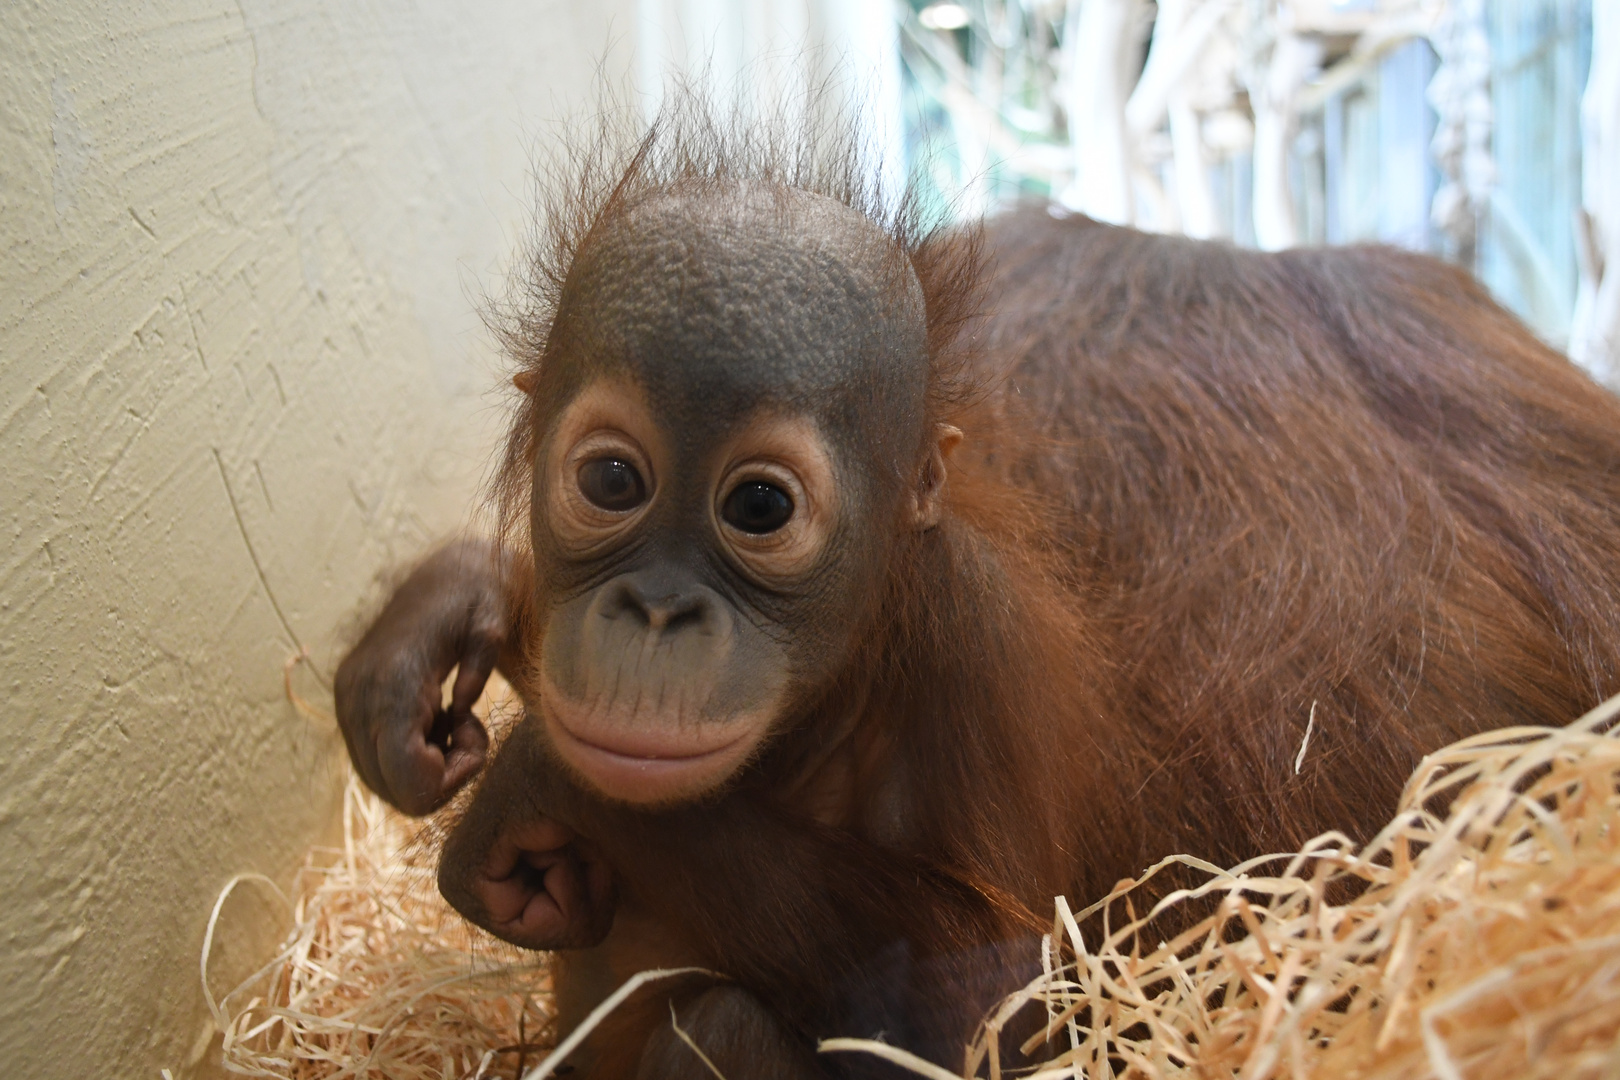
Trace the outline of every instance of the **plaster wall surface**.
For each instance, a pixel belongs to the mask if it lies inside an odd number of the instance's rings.
[[[306,646],[315,663],[298,674],[305,693],[321,697],[357,606],[382,569],[414,555],[465,520],[494,440],[496,364],[474,311],[529,213],[528,160],[554,119],[590,102],[600,59],[610,80],[627,69],[633,0],[543,0],[318,2],[179,0],[159,4],[13,1],[0,6],[0,675],[6,694],[0,777],[0,1076],[35,1078],[208,1073],[211,1032],[196,971],[208,906],[230,874],[249,869],[286,882],[304,849],[331,827],[343,748],[335,733],[296,714],[282,696],[282,662]],[[271,943],[224,943],[216,986],[229,985],[227,968]]]

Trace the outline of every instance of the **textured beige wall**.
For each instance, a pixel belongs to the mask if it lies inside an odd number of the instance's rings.
[[[490,449],[492,363],[469,298],[492,279],[526,213],[529,142],[591,93],[597,59],[625,71],[633,0],[344,3],[176,0],[159,5],[9,0],[0,9],[0,660],[7,695],[0,766],[0,1074],[10,1078],[183,1076],[206,1056],[208,1031],[195,971],[208,904],[230,873],[251,868],[285,880],[306,845],[331,823],[340,742],[293,712],[281,696],[281,662],[302,645],[329,674],[340,646],[336,633],[380,570],[461,523]]]

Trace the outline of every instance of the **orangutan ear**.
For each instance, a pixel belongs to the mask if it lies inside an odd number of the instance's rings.
[[[915,489],[912,494],[911,518],[913,527],[920,531],[935,527],[943,515],[947,460],[956,447],[963,440],[963,432],[953,425],[941,423],[936,426],[934,437],[920,471]]]
[[[512,375],[512,383],[518,390],[526,396],[532,395],[535,386],[536,372],[526,369]]]

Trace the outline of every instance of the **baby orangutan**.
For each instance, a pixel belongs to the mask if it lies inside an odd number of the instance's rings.
[[[671,1028],[671,1015],[728,1079],[888,1075],[864,1055],[817,1055],[818,1038],[875,1035],[953,1068],[984,1009],[1029,975],[1054,894],[1085,904],[1166,854],[1185,851],[1224,864],[1338,829],[1360,839],[1381,825],[1421,754],[1486,726],[1564,723],[1620,687],[1620,403],[1540,344],[1457,270],[1379,248],[1261,255],[1025,210],[976,230],[921,232],[842,172],[673,125],[610,170],[578,178],[508,333],[522,394],[497,492],[513,526],[499,541],[452,543],[416,568],[338,671],[336,706],[352,756],[367,784],[408,813],[430,812],[483,772],[442,850],[440,888],[469,920],[522,947],[556,950],[565,1029],[637,970],[693,966],[722,974],[653,984],[597,1031],[571,1062],[590,1077],[709,1077],[709,1068]],[[528,707],[486,767],[487,739],[470,706],[498,666]],[[448,710],[439,686],[459,669]]]

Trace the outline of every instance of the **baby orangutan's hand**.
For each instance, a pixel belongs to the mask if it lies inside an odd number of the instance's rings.
[[[504,939],[527,948],[549,950],[590,947],[603,939],[611,927],[615,906],[612,872],[585,841],[563,824],[547,817],[524,824],[503,827],[475,873],[449,887],[441,877],[441,889],[456,907]]]
[[[396,807],[410,814],[423,815],[440,806],[483,767],[489,736],[472,711],[508,637],[504,598],[496,554],[486,541],[460,541],[436,551],[410,574],[360,641],[339,666],[334,685],[336,713],[354,765],[367,785]],[[442,684],[453,668],[458,671],[449,708],[441,706]]]

